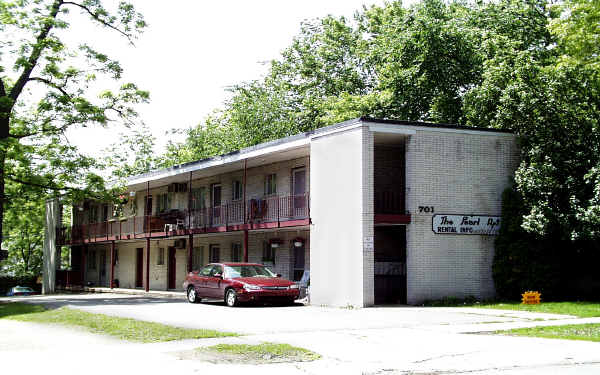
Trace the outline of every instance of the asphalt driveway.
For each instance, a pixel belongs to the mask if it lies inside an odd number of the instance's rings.
[[[464,308],[381,307],[354,310],[300,305],[285,307],[253,307],[229,308],[221,303],[190,304],[183,300],[109,294],[83,294],[30,297],[24,301],[55,306],[67,306],[93,312],[159,322],[188,328],[206,328],[243,333],[243,337],[205,340],[196,340],[150,345],[161,353],[222,342],[282,342],[307,348],[322,354],[324,359],[316,362],[281,366],[285,373],[347,373],[351,374],[376,373],[486,373],[495,374],[600,373],[600,343],[501,336],[483,333],[495,330],[536,325],[563,324],[588,321],[600,322],[598,318],[584,320],[561,315]],[[281,368],[266,364],[265,369]],[[192,364],[190,368],[198,368],[199,364]]]

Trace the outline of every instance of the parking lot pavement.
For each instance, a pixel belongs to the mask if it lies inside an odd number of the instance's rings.
[[[230,308],[221,303],[188,304],[185,300],[99,293],[100,294],[75,294],[29,297],[27,301],[33,303],[43,303],[50,306],[68,306],[92,312],[121,316],[190,328],[205,328],[232,331],[247,334],[254,334],[367,329],[409,328],[460,333],[453,327],[459,327],[467,332],[477,331],[494,330],[494,325],[509,324],[515,326],[543,322],[559,322],[559,318],[571,318],[563,315],[510,311],[461,308],[435,308],[400,306],[351,309],[298,305],[285,307],[271,306],[244,306],[237,308]]]
[[[465,334],[461,332],[485,331],[509,325],[554,324],[572,320],[572,317],[549,314],[457,308],[382,307],[353,310],[300,305],[289,307],[251,307],[229,308],[220,303],[190,304],[182,300],[125,296],[106,294],[85,294],[30,297],[22,300],[33,303],[42,303],[52,306],[68,306],[94,312],[134,318],[193,328],[207,328],[244,333],[244,337],[155,344],[145,344],[161,353],[228,341],[249,343],[267,341],[287,343],[310,349],[323,355],[324,359],[316,362],[272,367],[258,366],[269,370],[278,369],[287,374],[299,371],[310,373],[387,374],[391,373],[438,374],[444,373],[507,374],[514,375],[560,373],[578,369],[582,372],[600,369],[600,343],[491,335],[487,334]],[[207,365],[194,363],[187,368],[198,368]]]

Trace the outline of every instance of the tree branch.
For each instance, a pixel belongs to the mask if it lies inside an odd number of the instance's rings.
[[[56,18],[60,7],[63,4],[62,0],[55,0],[51,8],[48,18],[52,19],[45,23],[36,39],[36,42],[28,59],[27,60],[27,64],[11,90],[10,95],[11,99],[15,102],[21,93],[40,57],[42,52],[45,48],[42,42],[47,38],[49,33],[53,27],[53,22]]]
[[[86,12],[95,20],[101,24],[117,32],[126,37],[131,45],[135,46],[130,35],[111,24],[103,20],[95,13],[87,7],[81,4],[76,3],[68,1],[64,1],[63,4],[68,5],[72,5],[80,8]]]
[[[64,88],[58,85],[47,79],[40,77],[31,77],[27,79],[29,80],[27,81],[38,81],[44,83],[49,86],[59,91],[65,96],[71,98],[72,96],[64,90]]]

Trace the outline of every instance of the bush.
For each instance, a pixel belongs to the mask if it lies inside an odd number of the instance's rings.
[[[522,227],[523,217],[527,209],[519,193],[512,189],[506,189],[502,197],[502,223],[498,237],[495,242],[495,252],[492,271],[498,299],[513,301],[520,300],[522,293],[528,290],[540,291],[544,301],[560,300],[574,300],[579,298],[590,299],[593,295],[598,296],[598,287],[600,279],[597,270],[598,251],[592,243],[565,240],[557,225],[544,237],[526,232]]]

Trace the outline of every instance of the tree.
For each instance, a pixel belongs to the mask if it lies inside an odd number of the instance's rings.
[[[69,128],[98,124],[104,126],[118,120],[130,125],[136,115],[132,105],[148,101],[148,93],[139,89],[133,83],[122,83],[117,91],[104,90],[95,98],[91,94],[98,78],[105,77],[120,83],[122,70],[119,63],[85,43],[75,47],[63,43],[61,35],[69,29],[70,10],[79,11],[98,27],[117,33],[132,43],[146,25],[141,15],[128,2],[120,2],[114,12],[107,9],[100,0],[65,1],[61,0],[32,0],[10,1],[0,0],[0,7],[0,81],[0,234],[7,203],[15,199],[6,189],[7,183],[31,187],[53,194],[64,194],[75,199],[105,192],[103,179],[92,172],[96,164],[94,160],[80,154],[77,149],[69,144],[65,134]]]
[[[157,168],[162,165],[163,160],[160,156],[156,156],[154,151],[155,139],[150,130],[144,124],[128,133],[120,133],[118,137],[119,141],[112,145],[104,151],[104,156],[101,163],[104,170],[112,173],[109,177],[116,186],[125,185],[127,177],[145,173]]]
[[[44,217],[45,205],[43,192],[38,189],[34,189],[9,182],[5,189],[15,198],[8,202],[4,216],[5,243],[9,253],[8,259],[3,262],[6,270],[11,274],[18,277],[35,276],[41,274],[43,253]]]

